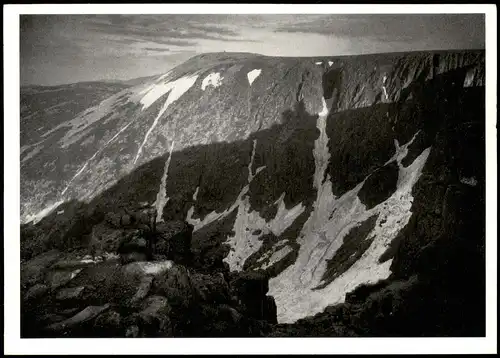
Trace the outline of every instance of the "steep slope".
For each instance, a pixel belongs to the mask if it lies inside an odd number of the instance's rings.
[[[55,204],[49,200],[47,202],[43,196],[51,191],[51,186],[56,179],[51,180],[48,173],[55,171],[59,161],[61,150],[55,142],[58,138],[43,136],[45,132],[70,120],[86,109],[97,105],[110,96],[127,88],[128,84],[97,82],[84,82],[72,84],[46,87],[42,86],[27,86],[21,87],[20,106],[20,159],[22,176],[21,185],[21,217],[27,220],[27,216],[34,212],[28,210],[27,214],[23,214],[34,203],[49,204],[49,209]],[[47,208],[35,205],[36,210]],[[61,158],[62,161],[68,161],[69,158]]]
[[[212,270],[227,265],[231,271],[261,271],[270,277],[269,294],[276,300],[278,321],[287,324],[322,312],[329,306],[344,302],[348,293],[364,285],[395,277],[402,280],[422,273],[420,252],[434,252],[433,264],[454,253],[454,240],[449,251],[426,249],[445,240],[437,227],[460,216],[461,224],[453,230],[443,229],[447,237],[473,236],[463,242],[464,247],[480,247],[485,238],[478,206],[484,205],[484,52],[461,52],[390,54],[335,58],[275,58],[246,54],[208,54],[195,57],[150,83],[128,88],[41,134],[48,148],[26,160],[22,170],[22,217],[26,219],[49,206],[45,218],[35,225],[24,225],[22,238],[27,257],[49,248],[68,248],[76,241],[87,246],[93,229],[109,212],[140,211],[145,205],[158,208],[158,220],[185,220],[195,226],[192,245],[198,270]],[[480,282],[482,259],[480,248],[473,262],[474,279]],[[430,175],[441,183],[434,199],[429,198],[436,184],[425,175]],[[57,205],[70,198],[82,203]],[[441,296],[444,300],[456,287],[450,283],[450,291]],[[456,303],[456,311],[471,300]],[[466,207],[473,197],[476,209]]]

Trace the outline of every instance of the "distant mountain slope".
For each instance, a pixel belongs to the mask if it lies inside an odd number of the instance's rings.
[[[276,299],[279,323],[291,323],[323,312],[328,306],[344,302],[347,294],[359,287],[388,279],[408,280],[413,275],[429,276],[429,269],[447,260],[442,241],[457,239],[463,250],[449,262],[459,262],[467,247],[474,251],[470,280],[475,280],[477,296],[455,301],[452,313],[478,301],[482,295],[479,275],[482,261],[481,242],[485,242],[480,219],[484,204],[484,51],[462,51],[458,52],[390,54],[333,58],[275,58],[250,54],[217,53],[197,56],[150,82],[124,89],[76,115],[50,124],[42,131],[32,132],[34,154],[21,154],[21,217],[26,221],[46,216],[23,237],[24,242],[37,239],[49,248],[52,242],[74,239],[75,231],[49,231],[54,225],[71,227],[71,204],[61,204],[72,199],[82,201],[81,214],[88,219],[97,213],[137,211],[144,205],[157,207],[160,220],[186,220],[195,226],[193,246],[199,266],[209,268],[226,263],[231,270],[263,271],[270,276],[269,293]],[[414,302],[407,312],[418,313],[423,309]],[[421,291],[430,296],[434,283]],[[442,269],[443,278],[450,273],[453,266]],[[452,282],[446,290],[456,290]]]

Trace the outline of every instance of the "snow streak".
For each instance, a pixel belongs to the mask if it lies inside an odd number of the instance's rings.
[[[162,214],[163,216],[163,210],[165,206],[169,202],[169,197],[166,197],[166,183],[168,176],[168,172],[175,142],[173,141],[171,145],[169,156],[166,162],[164,171],[160,185],[160,188],[154,205],[157,213],[156,222],[160,222],[163,221]]]
[[[97,151],[96,151],[92,157],[88,159],[80,169],[72,178],[69,182],[66,187],[61,193],[61,195],[64,195],[65,193],[69,188],[72,183],[86,168],[91,161],[109,145],[112,141],[118,137],[118,135],[128,128],[133,122],[130,122],[121,129],[109,140]]]
[[[172,82],[165,84],[159,89],[153,89],[148,92],[145,97],[153,90],[155,94],[152,98],[162,91],[166,91],[164,93],[170,92],[166,101],[162,108],[161,108],[152,125],[147,132],[140,146],[136,155],[133,163],[135,164],[139,158],[150,134],[156,126],[160,118],[168,108],[170,104],[174,103],[177,100],[193,86],[196,81],[198,77],[197,75],[193,76],[186,76]],[[149,103],[149,99],[148,101],[145,103]]]

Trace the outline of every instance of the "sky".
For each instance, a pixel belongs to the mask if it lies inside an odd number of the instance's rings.
[[[407,51],[459,49],[485,49],[485,25],[484,14],[354,14],[260,15],[201,15],[20,15],[20,58],[21,84],[51,85],[100,80],[123,80],[164,73],[197,54],[209,52],[229,51],[258,53],[271,56],[332,56]]]

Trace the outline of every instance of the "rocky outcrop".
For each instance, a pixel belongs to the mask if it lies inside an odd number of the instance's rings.
[[[276,305],[273,298],[269,296],[266,296],[269,290],[268,278],[263,274],[251,272],[247,273],[243,273],[232,278],[231,285],[235,298],[240,306],[241,311],[250,317],[260,320],[264,320],[273,323],[277,323],[276,318]]]
[[[227,282],[228,273],[203,274],[171,261],[138,261],[122,265],[118,259],[89,263],[80,269],[81,273],[70,280],[52,288],[40,282],[33,284],[23,298],[23,336],[32,337],[173,337],[226,336],[261,336],[270,331],[272,323],[276,322],[276,308],[272,299],[265,295],[268,286],[266,277],[258,275],[232,276],[232,280]],[[47,278],[58,274],[60,266],[57,260],[47,272]],[[41,262],[42,258],[35,258],[34,262]]]

